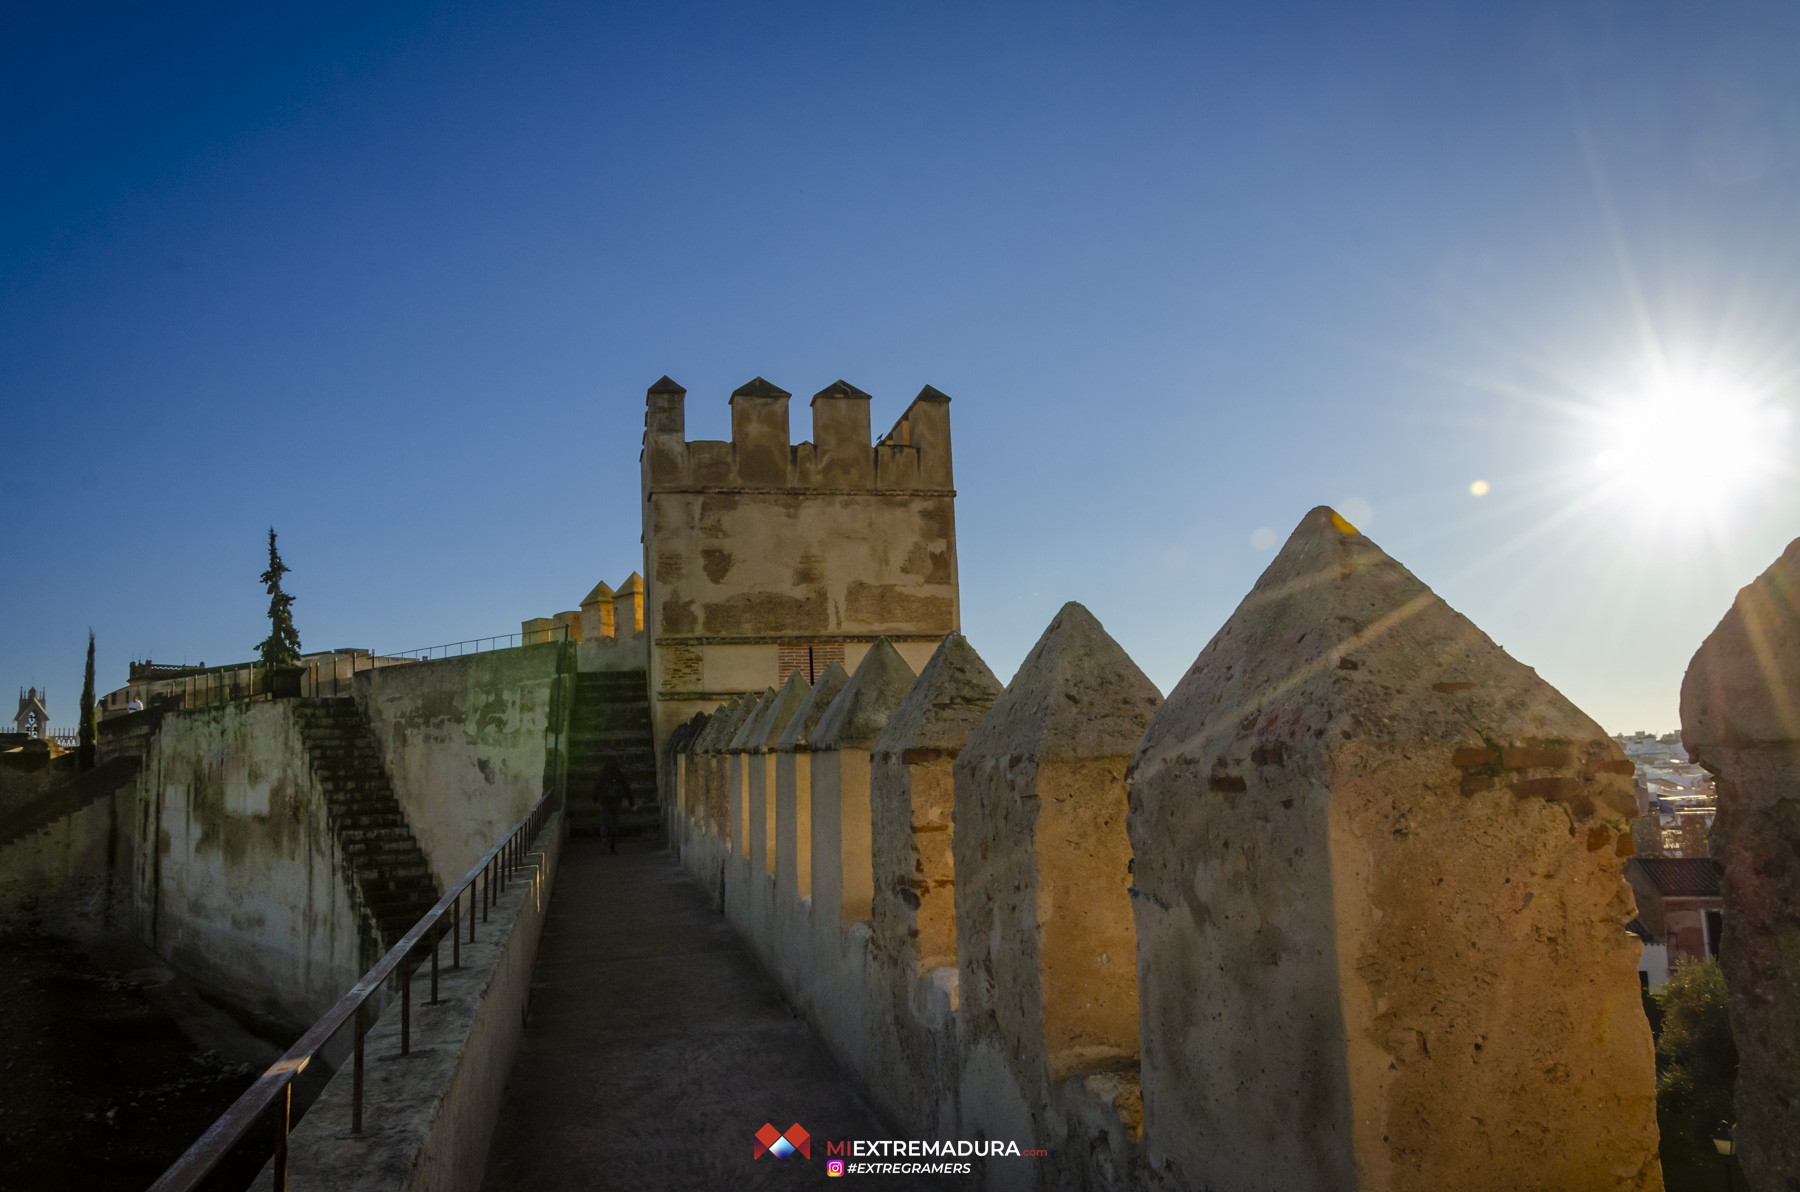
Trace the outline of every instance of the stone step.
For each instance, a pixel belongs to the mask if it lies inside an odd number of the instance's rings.
[[[314,772],[322,777],[336,777],[357,775],[377,771],[383,764],[382,759],[375,755],[359,757],[333,756],[315,756],[309,758],[309,763]]]
[[[647,734],[634,733],[627,734],[592,733],[588,734],[569,734],[568,743],[571,749],[584,752],[601,751],[618,754],[638,752],[653,757],[654,753],[651,741]]]
[[[355,882],[357,893],[380,944],[388,948],[437,902],[436,882],[386,775],[382,752],[354,700],[300,701],[295,710],[313,774],[325,796],[334,837]]]
[[[365,904],[379,910],[421,901],[428,907],[437,901],[437,896],[422,881],[400,882],[396,881],[389,883],[363,883],[361,887],[362,898]]]
[[[569,763],[567,772],[569,820],[572,830],[596,831],[602,814],[591,798],[594,786],[611,765],[616,767],[640,801],[655,798],[657,782],[657,769],[647,677],[644,671],[578,674],[568,733]],[[621,832],[632,832],[633,813],[621,810]],[[654,811],[647,818],[652,825],[659,821]]]
[[[399,850],[423,856],[410,832],[401,827],[389,826],[364,829],[345,829],[338,832],[339,842],[348,853],[391,852]]]
[[[615,762],[619,771],[635,789],[639,783],[654,784],[656,773],[654,765]],[[573,765],[566,771],[569,782],[584,780],[591,784],[607,770],[604,761],[592,761],[581,765]]]
[[[378,835],[351,832],[339,834],[343,853],[360,866],[372,862],[381,865],[424,862],[423,854],[409,835],[393,835],[391,829],[382,829]]]
[[[392,829],[410,834],[403,815],[389,806],[374,806],[349,809],[331,808],[330,819],[334,831],[362,831],[380,829]]]
[[[391,825],[405,830],[408,826],[403,815],[394,804],[383,801],[360,801],[352,803],[332,803],[328,809],[334,827],[353,828]]]
[[[378,764],[383,760],[380,751],[372,747],[351,747],[314,746],[308,749],[309,761],[316,766],[320,765],[329,766],[337,765],[358,766],[372,762]]]

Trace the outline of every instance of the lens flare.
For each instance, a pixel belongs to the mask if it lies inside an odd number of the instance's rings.
[[[1595,423],[1597,439],[1592,460],[1594,478],[1605,498],[1627,517],[1665,527],[1675,523],[1712,523],[1750,492],[1767,484],[1781,469],[1790,420],[1788,412],[1731,378],[1715,376],[1669,377],[1603,404]]]

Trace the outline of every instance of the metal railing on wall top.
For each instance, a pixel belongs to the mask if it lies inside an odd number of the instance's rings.
[[[438,1002],[439,961],[448,916],[453,969],[461,966],[463,892],[468,891],[468,942],[475,942],[478,916],[482,922],[519,871],[535,867],[529,847],[549,816],[556,793],[554,782],[536,804],[322,1017],[276,1062],[151,1186],[150,1192],[190,1192],[201,1187],[208,1176],[268,1115],[275,1117],[274,1190],[286,1192],[287,1138],[291,1123],[291,1085],[345,1025],[353,1023],[352,1133],[362,1133],[364,1060],[365,1005],[390,977],[398,980],[401,1017],[400,1054],[410,1053],[411,980],[422,959],[407,963],[414,948],[429,946],[431,1005]],[[541,871],[532,874],[533,883],[541,879]]]

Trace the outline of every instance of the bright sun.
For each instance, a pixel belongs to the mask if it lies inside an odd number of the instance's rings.
[[[1681,376],[1664,379],[1605,404],[1596,420],[1600,449],[1594,461],[1606,494],[1626,513],[1667,527],[1670,523],[1715,521],[1739,500],[1772,480],[1785,464],[1789,414],[1784,407],[1766,401],[1748,387],[1728,377]]]

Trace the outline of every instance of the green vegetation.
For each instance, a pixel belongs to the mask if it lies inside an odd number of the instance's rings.
[[[1720,1122],[1735,1122],[1733,1090],[1739,1060],[1727,1012],[1727,986],[1716,958],[1682,963],[1653,997],[1661,1019],[1657,1045],[1657,1108],[1666,1185],[1671,1188],[1719,1186],[1721,1162],[1711,1139]]]
[[[260,658],[265,667],[271,670],[299,665],[301,644],[292,620],[291,606],[295,598],[282,590],[281,577],[289,571],[278,554],[276,533],[271,526],[268,537],[269,567],[260,577],[270,598],[269,613],[271,633],[258,647]]]
[[[95,766],[96,747],[95,636],[90,627],[79,710],[80,717],[77,732],[77,772],[89,771]]]

